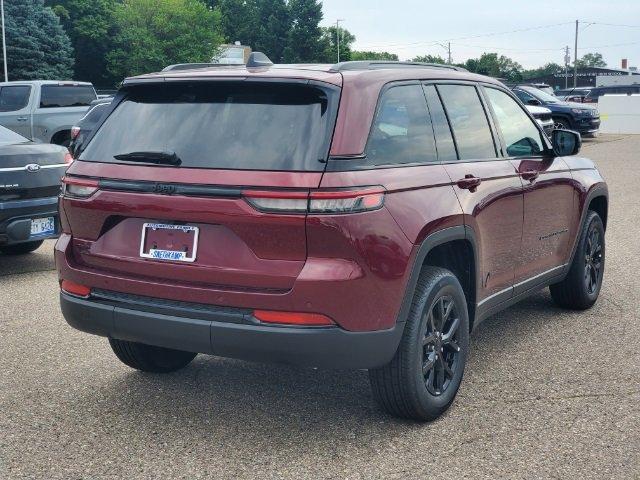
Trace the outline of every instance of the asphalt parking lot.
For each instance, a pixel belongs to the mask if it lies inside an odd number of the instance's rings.
[[[186,370],[166,376],[143,374],[127,368],[115,359],[105,339],[84,334],[68,328],[59,311],[57,282],[52,257],[52,241],[33,254],[17,258],[0,256],[0,478],[52,479],[135,478],[486,478],[640,478],[640,191],[640,136],[601,136],[584,144],[583,154],[596,160],[611,189],[605,282],[598,304],[589,312],[566,312],[554,307],[547,290],[485,322],[472,337],[471,357],[458,398],[444,418],[428,425],[395,420],[379,411],[371,401],[366,372],[334,372],[265,365],[200,356]]]

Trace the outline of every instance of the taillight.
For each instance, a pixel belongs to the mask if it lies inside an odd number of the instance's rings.
[[[269,311],[257,310],[252,314],[255,318],[264,323],[287,325],[314,326],[325,326],[336,325],[329,317],[321,314],[297,312]]]
[[[70,165],[74,160],[73,156],[72,155],[69,151],[66,151],[64,157],[64,162],[65,164]]]
[[[72,140],[76,139],[80,132],[80,130],[81,130],[79,126],[73,126],[71,129],[71,138]]]
[[[331,214],[354,213],[379,209],[384,203],[385,190],[380,186],[374,187],[365,187],[354,189],[346,189],[307,191],[265,191],[249,190],[243,191],[243,195],[248,203],[257,209],[264,212],[285,213]]]
[[[66,196],[82,198],[86,198],[94,194],[98,189],[98,181],[93,179],[89,179],[70,177],[65,176],[62,180],[63,188],[63,195]]]
[[[61,285],[61,290],[66,293],[76,296],[86,298],[90,296],[91,290],[89,287],[67,280],[62,280]]]
[[[382,207],[384,200],[384,190],[380,187],[375,187],[358,190],[345,191],[341,190],[329,191],[318,191],[310,193],[309,209],[309,213],[353,213],[371,210],[375,210]]]

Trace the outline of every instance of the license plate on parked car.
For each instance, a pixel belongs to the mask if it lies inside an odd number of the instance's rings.
[[[42,236],[51,234],[55,233],[55,217],[47,217],[45,218],[32,219],[31,223],[30,236]]]
[[[158,223],[144,223],[142,229],[140,252],[140,257],[158,260],[188,262],[194,262],[196,258],[199,231],[198,227],[186,225],[160,224]]]

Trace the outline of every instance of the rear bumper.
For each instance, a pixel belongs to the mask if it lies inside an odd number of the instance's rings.
[[[379,367],[389,362],[395,353],[402,335],[404,324],[400,323],[390,330],[363,332],[350,332],[338,327],[317,328],[284,327],[261,324],[253,317],[250,310],[236,309],[199,304],[192,304],[100,291],[94,291],[89,299],[80,298],[61,292],[60,297],[62,312],[69,325],[84,332],[107,337],[182,350],[253,361],[280,363],[323,368],[360,369]]]
[[[0,245],[12,244],[59,237],[60,226],[57,203],[59,197],[48,197],[46,198],[40,198],[0,202]],[[56,228],[54,234],[31,236],[31,219],[54,217]]]

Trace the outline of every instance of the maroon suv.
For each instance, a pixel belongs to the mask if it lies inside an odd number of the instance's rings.
[[[63,232],[55,248],[63,314],[72,327],[108,338],[116,356],[128,366],[149,372],[169,372],[184,367],[199,353],[251,360],[330,368],[368,369],[374,397],[385,410],[401,417],[434,419],[449,407],[460,385],[469,350],[469,332],[484,319],[549,285],[556,304],[573,309],[587,309],[596,301],[603,279],[608,196],[606,185],[591,161],[576,156],[581,140],[575,132],[555,130],[551,142],[516,97],[499,82],[452,67],[396,63],[351,62],[330,66],[309,65],[213,68],[159,73],[127,79],[83,152],[66,173],[60,207]]]

